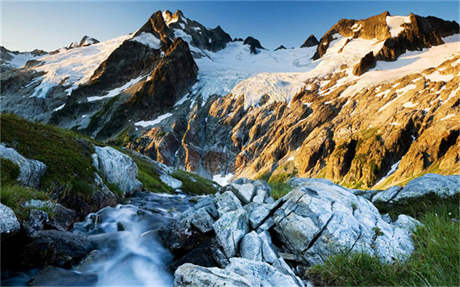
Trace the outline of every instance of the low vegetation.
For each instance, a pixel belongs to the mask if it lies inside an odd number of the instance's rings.
[[[213,194],[217,192],[218,188],[217,184],[210,180],[204,178],[195,174],[191,173],[181,170],[177,170],[171,175],[175,178],[183,182],[181,189],[182,191],[189,194],[201,195],[206,194]]]
[[[407,261],[388,264],[381,263],[379,259],[366,254],[358,253],[336,255],[328,258],[325,264],[309,268],[306,275],[318,285],[361,286],[391,285],[396,286],[460,286],[460,260],[459,256],[460,250],[459,199],[458,195],[448,199],[439,199],[431,195],[414,201],[410,204],[403,204],[384,207],[382,203],[380,207],[382,212],[390,212],[393,218],[399,214],[404,213],[415,217],[422,222],[423,226],[418,228],[413,235],[415,250]]]
[[[49,200],[49,196],[47,193],[38,191],[30,188],[15,184],[16,185],[2,185],[0,192],[0,202],[5,205],[13,209],[17,217],[21,220],[26,219],[29,215],[30,208],[24,206],[24,203],[32,199],[45,200]]]

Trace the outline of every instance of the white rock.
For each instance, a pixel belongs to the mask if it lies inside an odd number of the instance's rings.
[[[138,171],[137,165],[135,163],[129,156],[111,147],[101,147],[95,146],[96,153],[92,155],[94,165],[104,176],[109,182],[117,185],[124,194],[129,194],[142,189],[142,183],[137,179]]]
[[[230,185],[235,188],[235,194],[242,203],[245,204],[249,203],[254,195],[255,189],[254,184],[250,183],[239,184],[234,183]]]
[[[182,187],[182,181],[179,180],[167,174],[161,174],[160,176],[160,180],[164,183],[170,187],[174,189],[178,189]]]
[[[393,186],[383,191],[376,193],[372,198],[372,202],[387,202],[389,201],[397,195],[403,188],[399,186]]]
[[[298,186],[281,200],[285,202],[274,214],[275,230],[290,252],[303,258],[304,262],[313,265],[323,263],[325,258],[343,251],[365,252],[369,254],[378,256],[382,261],[391,262],[397,259],[405,259],[413,250],[411,235],[412,230],[407,226],[392,224],[386,222],[372,203],[363,197],[357,196],[350,190],[334,184],[330,181],[321,179],[302,179],[298,178],[291,181],[292,186]]]
[[[248,219],[246,211],[242,208],[225,213],[213,224],[213,228],[216,234],[217,241],[222,248],[227,258],[231,258],[236,254],[240,241],[243,237],[248,231]]]
[[[37,160],[28,159],[19,154],[15,149],[11,148],[7,148],[4,144],[0,144],[0,157],[10,160],[18,166],[20,170],[20,174],[18,178],[18,181],[25,185],[33,187],[38,187],[40,184],[40,179],[45,173],[47,168],[45,164]]]
[[[16,232],[20,229],[20,225],[17,218],[12,209],[5,205],[1,203],[0,204],[0,235],[5,234],[10,234]]]
[[[240,251],[241,257],[257,261],[262,261],[262,243],[259,237],[255,231],[253,231],[245,235],[241,242],[240,247]]]
[[[232,211],[242,207],[241,203],[236,196],[232,192],[228,190],[221,194],[217,194],[216,197],[216,204],[219,215],[220,216],[225,215],[228,211]]]
[[[411,181],[393,198],[391,202],[397,202],[401,200],[411,198],[415,198],[432,193],[433,193],[441,197],[447,197],[452,196],[460,192],[460,175],[452,175],[446,176],[435,174],[426,174]]]

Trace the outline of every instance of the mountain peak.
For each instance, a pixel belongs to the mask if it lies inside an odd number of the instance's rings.
[[[67,48],[70,49],[78,47],[88,46],[94,44],[98,43],[100,42],[96,39],[86,35],[82,37],[83,38],[79,41],[75,41],[69,44]]]
[[[300,47],[302,48],[311,47],[315,46],[319,44],[319,42],[316,37],[312,34],[311,34]]]

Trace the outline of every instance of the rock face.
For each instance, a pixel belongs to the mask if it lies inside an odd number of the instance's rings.
[[[324,55],[329,47],[330,42],[334,41],[334,35],[338,34],[344,37],[384,40],[383,48],[375,55],[378,60],[396,60],[398,56],[407,50],[411,51],[418,50],[443,43],[441,38],[458,33],[459,33],[459,25],[454,21],[447,21],[434,17],[423,17],[412,14],[410,14],[405,22],[401,24],[402,31],[397,34],[392,34],[391,30],[395,28],[390,26],[388,17],[392,17],[388,11],[384,13],[361,20],[347,19],[342,19],[329,30],[321,39],[318,46],[317,51],[313,58],[318,59]]]
[[[99,41],[97,39],[90,37],[86,35],[79,41],[77,41],[70,43],[68,47],[66,48],[70,49],[80,47],[88,46],[94,44],[99,43]]]
[[[275,49],[275,51],[279,50],[283,50],[287,48],[283,45],[281,45]]]
[[[311,34],[300,47],[302,48],[311,47],[315,46],[319,44],[319,42],[315,36]]]
[[[364,197],[353,194],[353,190],[342,187],[324,179],[294,178],[288,182],[294,189],[275,203],[270,196],[270,189],[264,182],[240,179],[225,187],[217,195],[205,197],[194,206],[177,217],[169,228],[161,232],[163,241],[179,260],[180,264],[173,264],[174,268],[182,264],[175,272],[175,286],[197,286],[211,282],[217,286],[259,286],[262,274],[273,274],[266,278],[267,286],[288,286],[303,286],[305,282],[299,279],[293,270],[301,270],[301,266],[309,266],[323,263],[329,256],[345,252],[363,252],[377,257],[383,262],[392,262],[407,259],[414,249],[411,234],[420,223],[409,216],[401,215],[394,221],[380,214],[376,207]],[[192,255],[198,249],[202,258],[207,256],[206,260],[197,261]],[[212,248],[202,249],[204,242],[212,242]],[[425,180],[435,182],[435,178]],[[292,268],[297,265],[300,269]]]
[[[12,209],[7,206],[0,203],[0,235],[4,236],[9,234],[13,234],[19,230],[20,229],[20,225],[17,218]]]
[[[110,147],[101,147],[95,146],[95,154],[93,154],[93,164],[104,176],[108,182],[116,184],[124,194],[130,194],[136,191],[140,191],[142,188],[142,183],[137,179],[138,171],[137,166],[131,158],[125,154],[118,151]]]
[[[450,197],[460,193],[460,175],[443,176],[435,174],[427,174],[410,181],[404,188],[400,187],[393,187],[381,192],[377,192],[372,198],[373,202],[397,203],[402,201],[413,200],[417,200],[417,198],[430,194],[434,194],[442,198]]]
[[[244,40],[243,44],[251,46],[250,47],[250,51],[252,54],[256,54],[258,53],[257,49],[264,49],[258,40],[250,36]]]
[[[12,148],[9,148],[2,144],[0,144],[0,157],[10,160],[17,165],[20,169],[20,174],[18,178],[18,181],[25,185],[33,187],[38,187],[40,184],[40,179],[45,173],[47,168],[45,164],[37,160],[28,159],[19,154],[17,151]]]

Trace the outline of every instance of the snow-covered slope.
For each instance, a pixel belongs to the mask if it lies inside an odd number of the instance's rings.
[[[86,83],[90,78],[98,67],[122,42],[130,37],[130,35],[125,35],[120,37],[88,46],[74,48],[69,50],[61,49],[58,54],[48,55],[38,58],[43,64],[34,68],[34,70],[45,73],[41,78],[40,84],[36,87],[32,97],[45,97],[49,89],[55,86],[60,85],[69,86],[65,91],[69,94],[81,84]]]
[[[382,48],[383,41],[347,38],[342,37],[337,35],[337,39],[331,43],[329,48],[324,56],[318,60],[309,62],[306,58],[304,66],[299,68],[304,73],[262,73],[246,79],[238,83],[232,90],[234,96],[244,96],[246,107],[257,104],[264,95],[269,95],[271,101],[288,101],[305,86],[305,82],[312,79],[319,78],[337,71],[342,67],[346,67],[347,76],[341,78],[340,85],[356,81],[341,95],[345,96],[368,86],[373,86],[383,82],[391,81],[404,75],[420,72],[430,67],[436,67],[444,61],[460,52],[460,35],[458,34],[443,39],[446,44],[413,52],[406,52],[395,62],[378,61],[376,67],[370,71],[360,76],[354,76],[352,72],[353,66],[359,62],[361,58],[371,51],[376,52]],[[281,69],[285,67],[280,65],[276,68]]]

